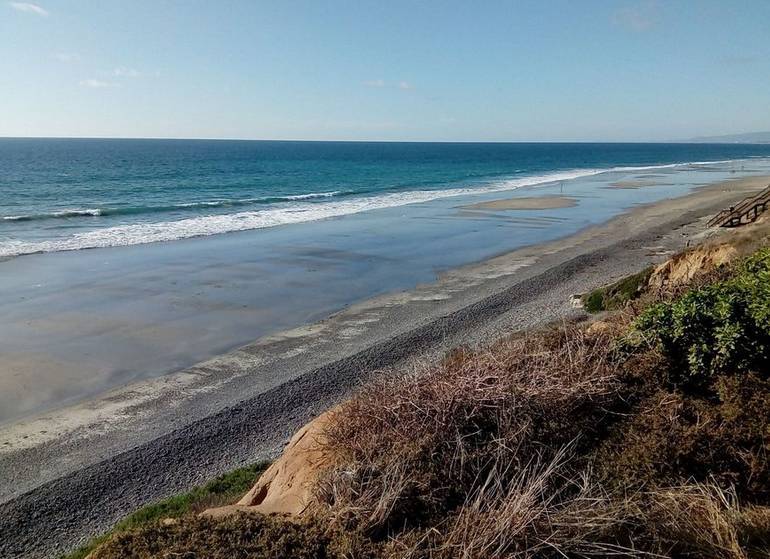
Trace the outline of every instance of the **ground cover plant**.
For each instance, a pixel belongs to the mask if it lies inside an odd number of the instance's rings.
[[[636,299],[642,294],[653,271],[653,267],[650,266],[639,272],[626,277],[608,286],[603,286],[583,295],[582,300],[584,307],[587,312],[594,313],[605,311],[622,309],[625,304]]]
[[[770,249],[766,248],[758,251],[741,263],[729,278],[692,289],[679,298],[654,304],[647,308],[636,322],[634,332],[640,335],[640,344],[659,345],[671,362],[671,381],[678,383],[696,383],[719,373],[766,369],[770,361]]]
[[[218,477],[203,485],[141,508],[128,516],[117,524],[106,534],[97,537],[61,559],[81,559],[86,557],[102,543],[114,535],[152,525],[154,522],[169,518],[177,518],[198,513],[208,508],[227,504],[238,498],[248,490],[259,476],[269,466],[268,462],[259,462],[252,465],[237,469]]]

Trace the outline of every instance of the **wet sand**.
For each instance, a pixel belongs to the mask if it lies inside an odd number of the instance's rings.
[[[106,528],[134,508],[184,489],[239,465],[277,454],[289,435],[309,418],[339,401],[383,367],[399,367],[414,359],[434,358],[457,343],[476,344],[494,340],[499,334],[581,314],[569,305],[569,297],[663,260],[693,240],[715,233],[703,227],[710,214],[767,184],[768,178],[755,178],[711,185],[687,196],[646,205],[564,239],[526,248],[442,274],[440,280],[403,293],[385,295],[357,304],[323,321],[266,337],[230,353],[179,372],[118,389],[96,399],[5,428],[0,429],[0,533],[9,536],[0,541],[0,557],[53,557]]]
[[[633,190],[641,188],[660,186],[667,186],[668,184],[664,182],[642,179],[618,181],[609,184],[608,187],[615,189],[624,189]]]
[[[512,198],[488,201],[464,206],[462,208],[468,210],[537,210],[567,208],[577,206],[578,200],[574,198],[558,196],[545,196],[543,197],[516,197]]]

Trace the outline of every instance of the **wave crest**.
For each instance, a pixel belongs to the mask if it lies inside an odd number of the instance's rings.
[[[324,199],[342,195],[341,190],[331,192],[311,193],[305,194],[255,198],[233,199],[223,199],[183,203],[159,206],[145,206],[114,208],[107,207],[102,208],[69,209],[40,214],[2,216],[2,221],[28,221],[47,220],[80,217],[97,217],[159,213],[222,207],[233,207],[296,201],[299,200]]]

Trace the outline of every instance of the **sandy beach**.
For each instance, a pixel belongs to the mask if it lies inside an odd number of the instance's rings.
[[[644,188],[660,186],[666,186],[669,184],[664,181],[658,180],[626,180],[622,181],[617,181],[609,184],[607,188],[615,189],[634,190]]]
[[[376,297],[351,306],[319,322],[267,336],[234,351],[175,373],[122,387],[97,398],[0,429],[0,533],[13,535],[0,541],[0,556],[49,557],[104,529],[136,507],[184,489],[240,465],[276,455],[292,432],[313,416],[337,402],[378,371],[435,356],[458,344],[482,344],[504,333],[582,314],[569,305],[570,297],[660,261],[694,240],[715,233],[705,229],[705,221],[715,212],[767,184],[768,176],[712,184],[686,196],[644,205],[600,225],[587,228],[569,237],[528,247],[443,273],[438,281],[403,292]]]

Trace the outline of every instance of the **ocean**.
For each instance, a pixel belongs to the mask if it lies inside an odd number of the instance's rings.
[[[91,248],[140,244],[287,225],[460,196],[498,192],[613,172],[693,165],[727,165],[736,171],[750,159],[770,156],[770,145],[539,143],[386,143],[251,141],[67,139],[0,139],[0,257]]]

